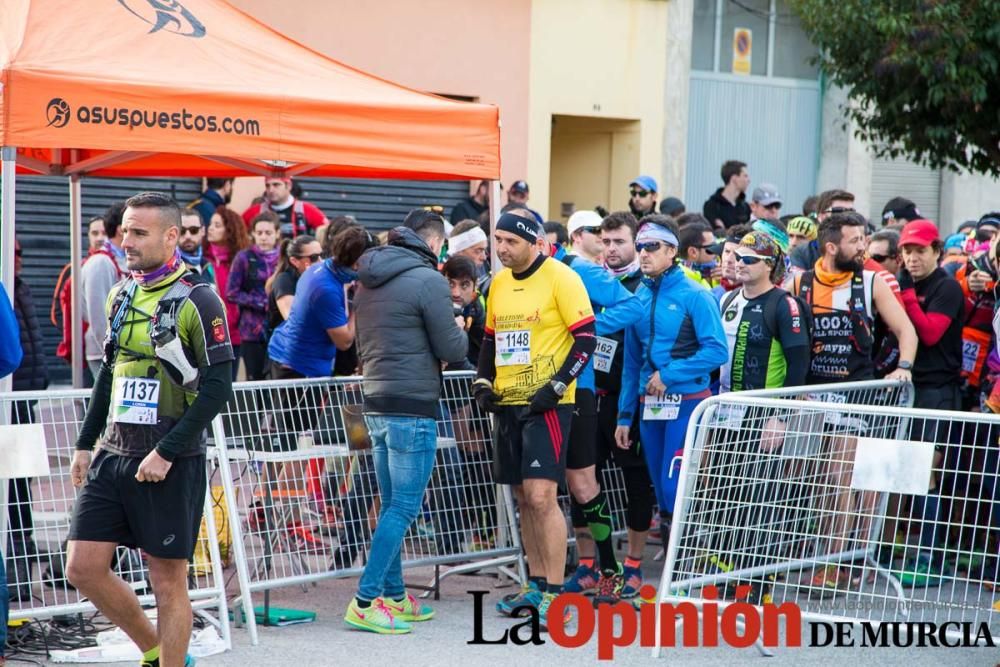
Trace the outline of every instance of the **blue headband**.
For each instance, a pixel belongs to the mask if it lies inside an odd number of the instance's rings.
[[[670,229],[654,223],[648,222],[639,229],[636,240],[637,243],[644,243],[650,241],[660,241],[675,247],[679,247],[679,242],[676,236]]]

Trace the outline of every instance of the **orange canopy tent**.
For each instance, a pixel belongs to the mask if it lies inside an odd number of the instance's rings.
[[[499,179],[499,115],[495,106],[457,102],[402,87],[337,62],[282,35],[221,0],[1,0],[0,5],[0,141],[2,165],[2,258],[0,277],[11,290],[14,228],[14,173],[64,175],[71,178],[72,259],[81,257],[79,176],[186,176],[295,175],[431,179]]]

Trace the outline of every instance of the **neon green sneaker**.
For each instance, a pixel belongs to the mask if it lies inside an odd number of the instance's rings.
[[[390,610],[384,604],[381,598],[374,600],[368,608],[362,608],[358,606],[356,597],[350,603],[344,618],[344,622],[351,627],[380,634],[406,634],[412,631],[410,624],[405,621],[396,618]]]
[[[538,597],[537,610],[538,608],[540,630],[548,633],[549,625],[549,608],[551,604],[555,599],[556,595],[552,593],[535,593]],[[567,609],[564,613],[562,620],[563,625],[570,623],[573,617],[571,612]]]
[[[411,594],[407,593],[405,597],[401,602],[397,602],[387,597],[381,598],[383,604],[393,615],[398,620],[408,622],[418,622],[433,619],[435,611],[429,606],[421,602]]]

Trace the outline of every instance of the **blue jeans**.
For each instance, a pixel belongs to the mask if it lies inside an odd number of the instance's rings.
[[[358,597],[364,600],[372,600],[380,596],[398,598],[405,593],[401,563],[401,548],[403,539],[408,529],[420,512],[425,491],[434,465],[436,446],[436,421],[429,418],[375,415],[366,415],[365,420],[371,437],[374,463],[381,497],[381,509],[378,524],[372,538],[368,561],[359,583]]]

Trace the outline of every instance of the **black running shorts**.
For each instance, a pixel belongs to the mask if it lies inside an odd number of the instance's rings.
[[[544,479],[560,483],[564,482],[570,428],[573,406],[561,405],[543,413],[530,413],[528,406],[503,406],[495,416],[494,429],[494,479],[497,484],[520,485],[526,479]]]
[[[140,548],[153,557],[188,560],[192,557],[200,528],[206,494],[206,458],[204,454],[175,459],[165,479],[160,482],[139,482],[134,477],[143,458],[122,456],[101,450],[95,456],[76,502],[69,535],[69,540],[82,541],[110,542],[133,548]]]

